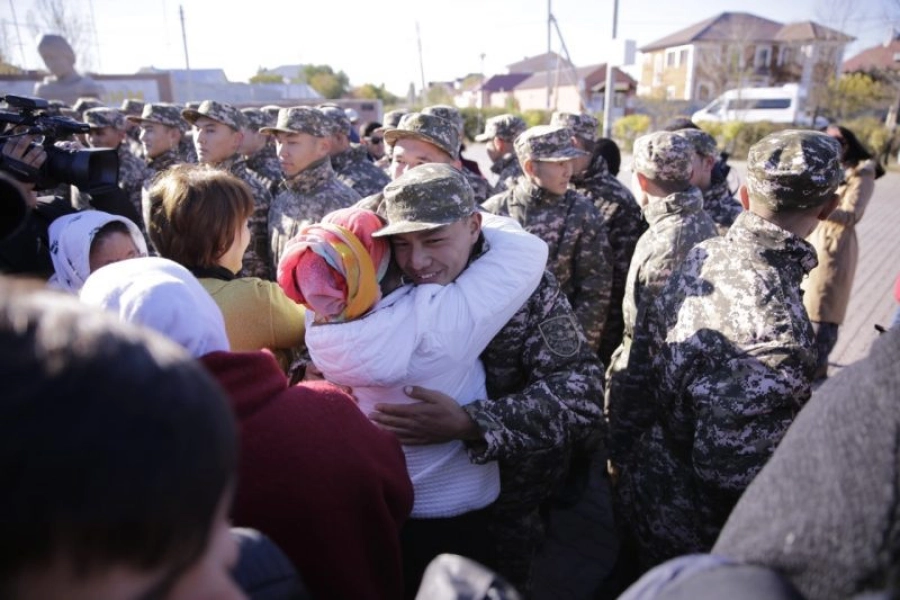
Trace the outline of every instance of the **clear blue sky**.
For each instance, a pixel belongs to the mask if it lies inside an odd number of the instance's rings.
[[[200,0],[63,0],[67,10],[76,11],[96,32],[92,56],[82,58],[78,68],[105,73],[132,73],[142,67],[184,68],[185,62],[178,6],[184,7],[190,64],[195,68],[223,68],[231,81],[246,81],[261,66],[271,68],[285,64],[324,63],[345,71],[354,85],[365,83],[385,84],[392,92],[403,95],[410,83],[420,84],[416,23],[420,29],[425,80],[451,80],[482,69],[489,74],[504,72],[506,64],[547,51],[547,0],[457,0],[453,2],[381,0],[250,0],[243,11],[230,10],[241,3]],[[845,54],[845,59],[886,39],[891,23],[900,28],[900,0],[620,0],[618,38],[636,40],[638,47],[724,11],[743,11],[781,22],[812,20],[841,30],[858,38]],[[550,0],[573,62],[581,66],[606,61],[612,29],[613,0]],[[28,21],[42,0],[0,0],[0,48],[16,63],[32,69],[43,68]],[[562,49],[554,32],[552,49]]]

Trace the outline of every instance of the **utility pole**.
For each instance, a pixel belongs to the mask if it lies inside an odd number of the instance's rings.
[[[183,43],[187,75],[187,88],[188,96],[184,101],[189,101],[193,100],[193,93],[192,76],[190,68],[187,42],[186,35],[185,19],[184,16],[183,5],[179,5],[179,11],[182,30]]]
[[[22,41],[19,27],[20,27],[15,11],[13,0],[9,0],[10,8],[13,19],[13,23],[15,27],[16,34],[22,62],[22,69],[26,69],[26,58],[24,48]]]
[[[606,71],[604,105],[604,109],[602,129],[603,137],[611,138],[611,119],[610,114],[613,107],[615,94],[613,73],[614,67],[611,58],[607,60]],[[613,0],[612,39],[612,47],[616,47],[617,30],[618,0]],[[610,57],[618,51],[609,55]]]
[[[418,21],[416,21],[416,32],[417,38],[418,52],[420,71],[421,84],[422,102],[425,103],[426,101],[425,92],[426,94],[424,69],[422,49],[420,30]]]
[[[552,16],[552,11],[551,4],[552,0],[548,0],[547,7],[547,60],[546,71],[547,75],[546,80],[546,109],[549,111],[551,104],[551,65],[552,61],[551,54],[551,38]]]

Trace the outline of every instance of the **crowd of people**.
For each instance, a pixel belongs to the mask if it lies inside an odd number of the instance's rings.
[[[787,130],[767,136],[749,149],[746,183],[734,195],[717,164],[716,140],[685,118],[635,140],[629,189],[616,178],[622,155],[589,114],[554,112],[550,123],[531,127],[512,113],[488,119],[481,136],[492,164],[492,182],[462,155],[464,122],[457,108],[441,105],[396,112],[358,128],[338,105],[243,108],[210,99],[185,106],[127,101],[118,108],[86,101],[69,108],[91,131],[68,147],[111,148],[119,155],[117,189],[96,193],[60,185],[48,195],[14,172],[0,174],[9,225],[0,244],[0,368],[8,384],[0,405],[0,472],[6,484],[1,513],[0,596],[12,598],[587,598],[717,597],[724,590],[770,589],[769,597],[833,598],[896,591],[898,459],[889,442],[897,433],[897,331],[890,331],[859,370],[865,389],[841,373],[810,402],[814,382],[828,376],[827,361],[845,313],[857,255],[855,231],[879,175],[871,156],[849,129]],[[3,160],[38,167],[47,159],[43,147],[11,126],[2,148]]]

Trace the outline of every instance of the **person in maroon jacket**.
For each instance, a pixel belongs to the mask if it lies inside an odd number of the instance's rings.
[[[230,396],[241,433],[237,488],[232,513],[233,525],[257,529],[269,536],[291,558],[313,598],[346,599],[393,599],[403,597],[399,531],[412,509],[413,493],[399,441],[366,418],[348,394],[327,382],[307,382],[291,387],[273,355],[266,351],[230,353],[221,315],[211,297],[187,269],[164,258],[142,258],[121,269],[115,263],[92,273],[82,290],[81,300],[115,311],[124,319],[156,329],[187,348],[207,369]]]

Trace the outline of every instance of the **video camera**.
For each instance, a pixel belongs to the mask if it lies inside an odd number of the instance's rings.
[[[72,134],[89,132],[89,125],[67,117],[48,115],[49,103],[41,98],[7,95],[1,98],[13,112],[0,111],[0,148],[8,139],[21,135],[43,135],[42,145],[47,155],[45,163],[38,169],[19,161],[0,154],[0,167],[21,181],[33,183],[39,188],[53,188],[59,183],[68,183],[87,193],[101,193],[109,191],[118,184],[118,155],[114,149],[92,149],[68,150],[55,146],[56,142]],[[12,127],[19,127],[19,131],[13,132]]]

